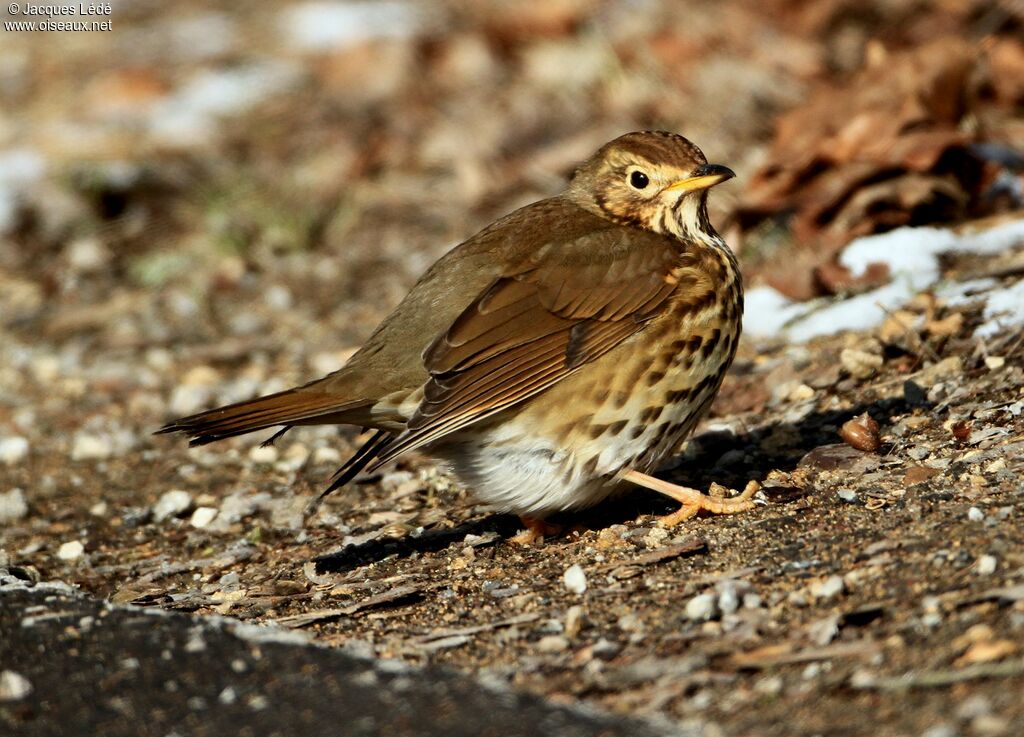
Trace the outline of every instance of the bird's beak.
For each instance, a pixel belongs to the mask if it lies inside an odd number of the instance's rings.
[[[664,191],[675,191],[688,192],[706,189],[736,176],[734,172],[727,167],[715,164],[705,164],[698,168],[692,176],[673,183],[666,187]]]

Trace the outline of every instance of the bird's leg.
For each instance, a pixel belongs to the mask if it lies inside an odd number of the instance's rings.
[[[531,545],[536,542],[541,542],[547,536],[557,535],[562,530],[562,526],[547,522],[543,519],[526,516],[519,516],[526,530],[510,538],[509,542],[525,546]]]
[[[698,490],[673,484],[653,477],[635,470],[629,470],[619,475],[622,479],[669,496],[683,505],[678,511],[662,517],[658,520],[660,526],[671,527],[694,516],[702,509],[712,514],[732,514],[753,509],[755,505],[751,498],[760,488],[758,482],[751,480],[746,486],[743,492],[730,498],[725,498],[726,489],[718,484],[712,484],[711,495],[705,495]]]

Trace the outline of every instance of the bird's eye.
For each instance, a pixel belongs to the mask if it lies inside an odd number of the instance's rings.
[[[633,171],[629,179],[631,186],[637,189],[644,189],[649,183],[649,179],[647,175],[641,171]]]

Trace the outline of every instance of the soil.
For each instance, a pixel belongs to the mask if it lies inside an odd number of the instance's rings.
[[[544,698],[549,704],[591,707],[695,735],[982,737],[1024,735],[1024,346],[1018,326],[975,339],[983,306],[919,295],[896,322],[800,344],[747,339],[711,415],[660,476],[702,489],[762,482],[755,511],[658,527],[672,504],[645,490],[559,520],[566,530],[528,548],[509,543],[519,521],[491,514],[426,458],[408,457],[330,497],[311,515],[306,510],[360,439],[355,428],[296,429],[266,449],[252,436],[197,449],[152,432],[172,417],[307,381],[338,367],[436,256],[498,215],[557,190],[574,163],[616,132],[665,126],[691,133],[714,159],[750,170],[771,141],[770,116],[797,103],[819,76],[843,78],[888,16],[843,16],[849,30],[823,41],[809,25],[784,27],[796,11],[785,3],[692,3],[695,34],[659,35],[659,23],[682,24],[671,4],[619,29],[609,44],[580,21],[582,4],[562,0],[512,19],[496,8],[451,2],[428,40],[377,40],[333,54],[312,55],[263,40],[277,33],[266,8],[245,17],[219,10],[192,31],[210,41],[220,18],[233,29],[227,46],[147,43],[172,37],[181,17],[149,5],[114,18],[119,54],[94,37],[56,53],[17,36],[5,52],[36,61],[1,138],[46,152],[47,170],[18,190],[12,217],[0,223],[0,562],[20,581],[61,581],[112,604],[265,624],[306,632],[315,645],[447,670]],[[131,117],[208,70],[236,70],[258,48],[286,66],[275,95],[210,120],[195,139],[183,116]],[[946,259],[944,278],[958,282],[984,274],[1007,286],[1020,282],[1022,243],[1002,255]],[[787,235],[781,222],[744,236],[744,272],[753,284]],[[928,3],[893,44],[910,45],[933,24],[959,23],[970,36],[989,14],[949,17]],[[724,104],[717,81],[734,78],[746,69],[741,111]],[[0,721],[26,729],[33,715],[0,702]],[[688,80],[649,71],[685,62],[702,73]],[[788,44],[757,42],[752,22],[784,35]],[[696,53],[713,41],[722,47],[713,60]],[[27,663],[4,661],[0,670],[29,671]],[[602,66],[612,47],[624,66]],[[716,219],[736,202],[725,192]],[[94,149],[75,148],[87,131]],[[635,51],[651,42],[656,60]]]

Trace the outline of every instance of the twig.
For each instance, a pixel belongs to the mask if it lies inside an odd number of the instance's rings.
[[[1004,678],[1024,675],[1024,658],[996,663],[975,664],[956,670],[949,669],[917,673],[912,671],[900,676],[874,676],[863,674],[855,674],[850,680],[850,687],[861,690],[902,691],[920,688],[935,688],[949,686],[973,680],[993,678]]]

